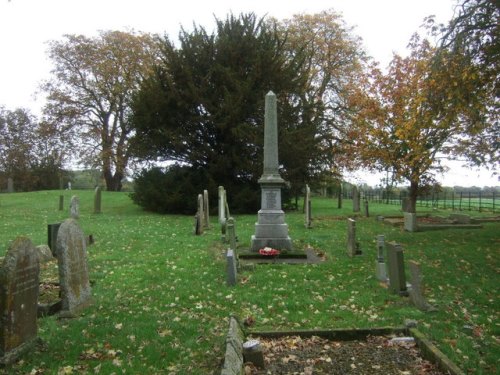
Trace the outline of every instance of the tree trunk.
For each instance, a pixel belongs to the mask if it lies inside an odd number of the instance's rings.
[[[409,199],[409,203],[408,212],[412,213],[416,213],[416,203],[418,195],[419,186],[418,182],[414,181],[410,181]]]

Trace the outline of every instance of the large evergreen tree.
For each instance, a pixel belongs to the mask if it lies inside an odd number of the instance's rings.
[[[312,155],[317,155],[317,124],[312,119],[313,110],[305,111],[302,99],[307,80],[300,51],[292,56],[287,50],[283,39],[274,27],[251,13],[216,21],[216,31],[211,34],[201,27],[195,27],[191,34],[183,29],[180,34],[180,45],[178,49],[168,38],[163,41],[162,56],[163,64],[157,67],[155,74],[145,82],[135,100],[133,122],[136,128],[135,147],[136,154],[146,159],[169,160],[184,163],[195,169],[203,168],[217,185],[224,185],[229,192],[235,194],[244,188],[258,191],[257,181],[262,173],[262,158],[264,103],[265,94],[270,90],[276,93],[278,98],[279,153],[307,159]],[[283,167],[285,178],[287,169],[293,167],[293,158],[288,156]]]

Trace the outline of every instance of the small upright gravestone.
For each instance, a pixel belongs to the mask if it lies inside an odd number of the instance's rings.
[[[209,195],[207,190],[204,190],[203,195],[203,202],[204,222],[204,227],[207,229],[211,228],[210,227],[209,208]]]
[[[9,193],[13,193],[14,191],[14,183],[12,178],[10,176],[7,180],[7,192]]]
[[[377,235],[377,249],[376,272],[376,276],[379,281],[385,282],[387,281],[387,277],[386,266],[384,258],[385,239],[384,235]]]
[[[91,291],[88,272],[86,245],[85,237],[76,220],[72,219],[66,219],[60,226],[57,236],[57,254],[60,284],[62,303],[61,317],[73,317],[79,314],[81,311],[92,303]]]
[[[409,232],[414,232],[418,231],[417,217],[415,213],[404,212],[404,229]]]
[[[72,196],[70,204],[70,217],[73,219],[79,219],[80,211],[79,205],[80,205],[79,197],[75,195],[73,196]]]
[[[27,351],[35,344],[37,337],[37,310],[39,291],[39,262],[38,255],[30,239],[23,237],[18,237],[10,246],[4,259],[2,268],[0,268],[0,365],[10,364]]]
[[[363,204],[364,213],[364,217],[369,217],[369,203],[367,199],[365,197]]]
[[[404,296],[407,296],[408,294],[406,283],[405,273],[404,266],[404,256],[402,246],[394,242],[389,242],[387,248],[387,256],[389,279],[389,290],[394,293]]]
[[[199,212],[197,212],[194,217],[194,234],[197,235],[201,235],[203,234],[203,230],[202,221]]]
[[[233,249],[229,248],[231,249],[228,249],[226,254],[227,266],[227,285],[232,286],[236,285],[237,281],[237,263],[235,254]]]
[[[347,224],[347,254],[351,257],[362,254],[360,250],[358,242],[356,240],[356,222],[353,218],[349,218]]]
[[[225,242],[226,230],[226,222],[227,218],[226,213],[226,200],[225,196],[226,194],[225,190],[223,186],[219,186],[218,189],[218,209],[219,223],[221,226],[221,238],[223,242]]]
[[[352,192],[353,208],[353,212],[359,212],[360,210],[360,193],[355,185],[354,187],[353,185]]]
[[[311,206],[311,197],[310,188],[306,183],[306,191],[304,203],[305,219],[305,227],[309,229],[312,228],[312,220],[311,215],[312,211]]]
[[[197,206],[196,221],[195,234],[201,234],[203,233],[204,225],[204,212],[203,207],[204,203],[203,202],[203,198],[202,194],[198,194],[197,201]]]
[[[422,280],[421,269],[420,263],[413,261],[409,261],[410,277],[411,287],[409,291],[410,300],[419,310],[424,311],[436,311],[436,308],[428,303],[424,296],[424,288]]]
[[[94,194],[94,214],[100,214],[101,212],[101,202],[102,196],[101,187],[97,186],[95,189]]]

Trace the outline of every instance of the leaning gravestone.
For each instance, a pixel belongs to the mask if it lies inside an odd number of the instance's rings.
[[[60,226],[57,236],[57,254],[62,304],[61,317],[73,317],[79,314],[81,311],[92,303],[91,291],[88,272],[86,245],[85,237],[76,220],[72,219],[67,219]]]
[[[405,273],[404,266],[404,256],[402,246],[394,242],[389,242],[387,245],[387,260],[388,264],[389,284],[389,290],[394,293],[404,296],[407,296],[408,294],[406,283]]]
[[[101,212],[101,204],[102,194],[101,189],[98,185],[95,189],[94,194],[94,214],[100,214]]]
[[[75,195],[73,196],[72,196],[70,204],[70,217],[73,219],[79,219],[80,211],[79,205],[80,205],[79,197]]]
[[[359,212],[360,210],[360,193],[355,185],[354,187],[353,185],[352,192],[353,208],[353,212]]]
[[[265,96],[264,144],[263,173],[258,182],[261,188],[261,208],[258,212],[258,221],[255,225],[255,233],[251,238],[251,251],[256,252],[265,247],[271,247],[280,250],[293,250],[292,241],[288,233],[288,226],[285,222],[285,215],[281,205],[281,189],[286,184],[279,174],[278,143],[277,103],[275,94],[271,91]]]
[[[0,365],[10,364],[27,351],[35,344],[37,337],[37,310],[39,290],[39,262],[36,250],[30,239],[23,237],[19,237],[10,245],[0,270]]]
[[[411,287],[409,291],[410,300],[419,310],[424,311],[436,311],[436,308],[428,303],[424,296],[424,288],[422,280],[421,269],[420,263],[413,261],[409,261],[410,277]]]

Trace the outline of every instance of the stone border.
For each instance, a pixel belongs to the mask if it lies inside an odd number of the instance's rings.
[[[224,364],[221,375],[241,375],[243,372],[243,352],[242,344],[246,336],[256,336],[270,338],[274,338],[286,336],[294,336],[307,337],[316,336],[328,339],[344,341],[357,340],[364,340],[368,335],[379,336],[393,334],[402,334],[413,337],[420,351],[421,356],[433,363],[443,372],[452,375],[465,375],[465,373],[457,366],[429,340],[417,329],[408,324],[407,326],[393,327],[363,328],[357,329],[353,328],[326,330],[307,330],[285,331],[250,331],[244,332],[239,322],[235,316],[230,318],[228,337],[226,339],[226,352]]]
[[[323,260],[319,257],[317,255],[313,249],[308,248],[303,252],[296,251],[284,253],[276,257],[271,258],[263,256],[257,253],[253,252],[238,252],[238,258],[240,262],[246,264],[250,263],[261,264],[315,264],[319,263]]]

